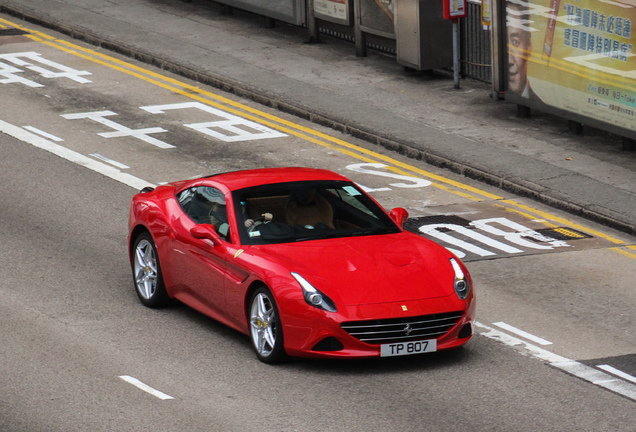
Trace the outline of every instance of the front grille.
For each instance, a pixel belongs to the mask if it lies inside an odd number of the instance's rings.
[[[447,313],[391,319],[348,322],[342,323],[341,326],[347,333],[363,342],[371,344],[381,344],[439,338],[453,328],[463,316],[463,312],[450,312]]]

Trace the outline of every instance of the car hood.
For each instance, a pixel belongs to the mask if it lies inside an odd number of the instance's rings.
[[[331,298],[337,305],[358,305],[423,299],[453,295],[454,272],[449,260],[452,255],[445,249],[431,241],[407,232],[395,234],[308,241],[286,244],[258,246],[263,258],[281,265],[288,271],[298,273],[316,288]]]

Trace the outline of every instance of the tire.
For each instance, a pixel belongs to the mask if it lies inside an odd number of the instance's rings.
[[[264,286],[258,288],[252,295],[249,305],[249,323],[250,331],[249,333],[253,348],[259,360],[269,364],[279,363],[287,358],[284,348],[283,332],[276,303],[273,296],[269,290]]]
[[[162,276],[159,258],[154,242],[151,236],[148,232],[143,232],[135,239],[133,247],[133,259],[132,266],[134,286],[139,299],[143,305],[152,308],[158,308],[167,305],[169,300]]]

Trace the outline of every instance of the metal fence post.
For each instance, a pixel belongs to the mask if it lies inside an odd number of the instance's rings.
[[[314,13],[314,0],[307,0],[307,26],[309,34],[309,38],[308,43],[318,43],[320,40],[319,28]]]
[[[356,52],[356,57],[367,57],[366,37],[364,33],[361,28],[361,9],[360,0],[354,0],[354,32]]]
[[[506,31],[505,20],[505,0],[491,0],[492,4],[491,8],[492,18],[491,44],[492,58],[492,97],[496,100],[502,99],[506,89],[505,82],[505,68],[507,63],[505,57],[507,51],[506,44],[506,38],[504,32]]]

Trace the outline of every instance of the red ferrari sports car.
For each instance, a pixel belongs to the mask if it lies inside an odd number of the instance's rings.
[[[274,168],[232,172],[144,189],[132,199],[129,218],[129,251],[136,291],[141,302],[148,307],[160,307],[173,298],[249,336],[257,356],[262,362],[275,363],[288,356],[348,358],[418,354],[462,346],[471,338],[475,306],[471,277],[462,262],[446,249],[431,241],[401,228],[408,215],[405,209],[397,208],[388,213],[356,184],[341,175],[325,170],[302,168]]]

